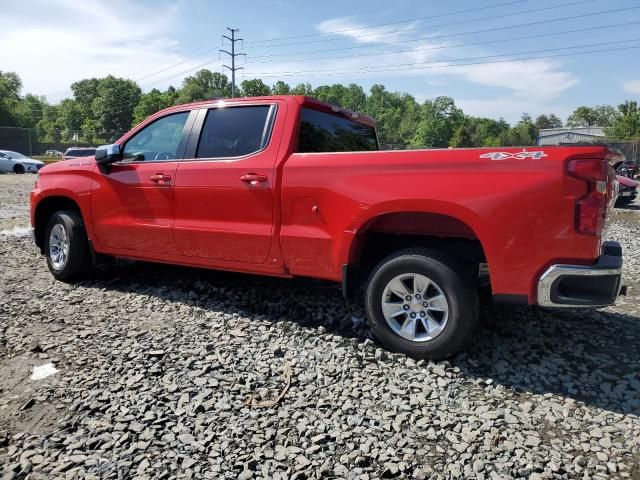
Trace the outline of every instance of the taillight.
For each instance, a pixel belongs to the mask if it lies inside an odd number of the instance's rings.
[[[608,186],[607,181],[607,164],[605,160],[601,159],[575,159],[568,162],[568,174],[573,177],[583,180],[587,183],[587,194],[576,201],[576,230],[581,233],[592,235],[601,235],[605,225]]]

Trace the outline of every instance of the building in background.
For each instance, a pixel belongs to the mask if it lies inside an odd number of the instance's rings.
[[[624,142],[608,140],[605,127],[591,126],[588,127],[570,127],[546,129],[539,130],[537,141],[537,145],[542,146],[550,146],[572,144],[587,144],[594,143],[605,144],[610,147],[619,150],[625,157],[636,165],[640,164],[640,142]]]
[[[606,141],[606,134],[605,127],[589,126],[591,127],[570,127],[562,128],[542,129],[539,131],[537,144],[541,146],[546,146],[566,144],[587,143],[600,143]]]

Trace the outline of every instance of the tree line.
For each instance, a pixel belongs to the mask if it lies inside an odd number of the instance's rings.
[[[0,72],[0,126],[12,126],[33,129],[39,141],[45,143],[68,143],[79,142],[95,144],[109,143],[153,113],[173,105],[207,99],[231,97],[231,85],[226,75],[204,69],[183,79],[180,88],[170,86],[165,90],[153,89],[146,93],[132,80],[111,76],[81,80],[71,85],[72,96],[52,105],[44,97],[31,94],[21,95],[22,83],[18,75],[12,72]],[[503,120],[466,115],[449,96],[439,96],[420,103],[412,96],[406,93],[388,91],[383,85],[376,84],[367,92],[358,84],[343,84],[324,85],[313,88],[308,82],[293,86],[281,81],[269,86],[260,79],[242,81],[238,96],[285,95],[291,94],[312,96],[320,100],[371,116],[376,119],[380,142],[400,148],[429,148],[534,145],[539,129],[563,127],[562,119],[553,114],[540,114],[535,119],[525,112],[514,126]],[[640,109],[636,101],[628,101],[615,107],[608,105],[578,107],[567,119],[566,126],[596,126],[605,127],[610,138],[617,141],[640,140]]]

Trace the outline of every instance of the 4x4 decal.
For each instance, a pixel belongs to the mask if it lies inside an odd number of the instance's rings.
[[[529,158],[537,160],[547,156],[543,151],[534,151],[528,152],[524,151],[516,153],[504,152],[491,152],[480,155],[480,158],[490,158],[491,160],[495,160],[516,159],[521,160]]]

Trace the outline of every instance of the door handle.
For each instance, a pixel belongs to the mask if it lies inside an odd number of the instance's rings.
[[[170,175],[162,174],[154,174],[149,177],[149,178],[152,182],[156,183],[161,184],[169,183],[171,181],[171,177]]]
[[[267,176],[262,174],[258,174],[250,173],[251,174],[246,174],[241,176],[240,179],[241,181],[249,184],[253,186],[255,186],[268,180]]]

